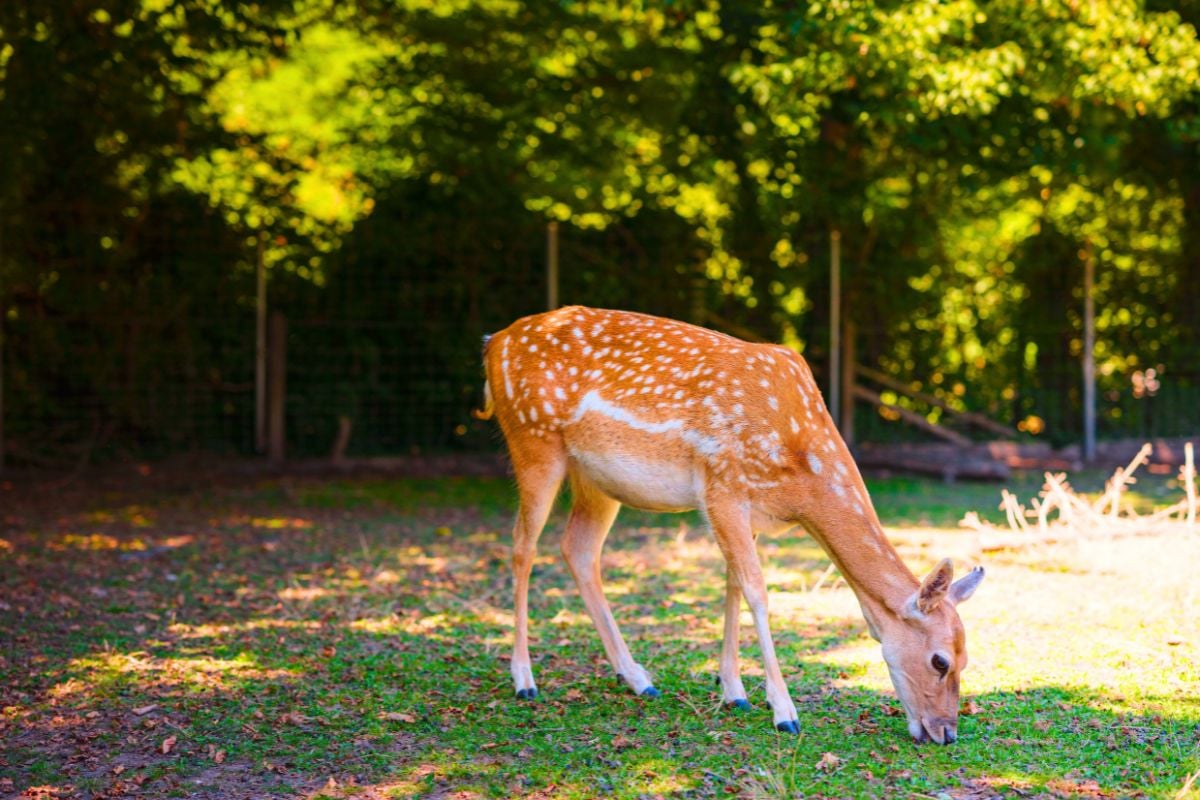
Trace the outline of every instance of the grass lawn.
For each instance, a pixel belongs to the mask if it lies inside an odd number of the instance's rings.
[[[541,695],[534,702],[515,701],[508,672],[511,626],[508,536],[515,494],[507,480],[256,478],[161,482],[135,477],[90,487],[0,484],[0,797],[532,797],[818,797],[1022,798],[1200,797],[1184,785],[1200,765],[1200,532],[985,556],[989,579],[962,611],[971,655],[957,745],[914,746],[879,655],[850,593],[813,540],[796,533],[762,543],[779,654],[800,715],[800,736],[775,733],[765,704],[753,627],[743,620],[743,664],[753,712],[725,710],[715,689],[723,600],[723,567],[717,549],[695,516],[650,515],[623,509],[606,551],[606,589],[635,655],[655,676],[661,699],[634,698],[612,674],[557,549],[565,501],[543,537],[531,591],[533,658]],[[999,486],[888,479],[869,484],[882,517],[910,566],[921,572],[947,554],[965,567],[980,556],[956,522],[969,509],[998,519]],[[1163,477],[1139,486],[1138,502],[1150,505],[1177,489]],[[1039,477],[1014,482],[1024,498],[1037,489]],[[1097,489],[1102,477],[1080,479]]]

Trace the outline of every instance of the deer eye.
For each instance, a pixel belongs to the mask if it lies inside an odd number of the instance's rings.
[[[934,654],[931,659],[931,663],[934,669],[942,675],[944,676],[947,672],[950,666],[948,661],[942,654]]]

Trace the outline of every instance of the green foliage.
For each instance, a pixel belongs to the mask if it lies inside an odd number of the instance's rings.
[[[250,303],[252,265],[261,257],[280,303],[329,311],[291,280],[319,288],[353,279],[365,261],[403,283],[446,272],[490,289],[531,272],[538,248],[522,240],[548,219],[564,223],[577,299],[686,315],[699,298],[722,318],[823,357],[828,234],[839,229],[845,246],[846,313],[866,330],[862,358],[958,402],[1017,419],[1035,410],[1023,395],[1074,386],[1079,276],[1084,251],[1096,258],[1101,367],[1109,391],[1127,391],[1130,370],[1185,363],[1198,338],[1200,263],[1200,52],[1193,3],[1169,7],[1137,0],[772,3],[695,0],[679,3],[358,0],[354,2],[114,2],[95,9],[49,0],[0,8],[0,148],[12,155],[0,164],[0,302],[9,321],[47,315],[153,313],[150,297],[176,295],[201,308]],[[445,286],[448,318],[478,306],[478,290]],[[331,302],[352,318],[378,319],[377,297]],[[436,358],[467,364],[474,330]],[[494,309],[498,322],[537,307],[524,299]],[[379,245],[403,242],[401,259]],[[225,285],[219,298],[195,286]],[[27,391],[50,394],[31,376]],[[1073,431],[1068,407],[1060,435]]]

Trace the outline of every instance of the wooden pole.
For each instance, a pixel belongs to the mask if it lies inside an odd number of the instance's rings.
[[[842,385],[841,394],[841,434],[847,446],[853,447],[855,439],[855,428],[854,411],[856,396],[854,391],[855,381],[856,345],[856,329],[854,323],[848,319],[844,322],[843,331]]]
[[[558,235],[558,221],[550,221],[547,226],[546,252],[547,266],[547,307],[549,311],[559,308],[559,258]]]
[[[268,339],[269,353],[267,364],[268,402],[267,406],[268,432],[268,458],[275,463],[281,463],[286,457],[286,349],[287,327],[286,320],[282,312],[276,311],[270,315],[269,335]]]
[[[1094,302],[1093,294],[1095,261],[1092,244],[1089,239],[1085,244],[1084,305],[1083,382],[1083,395],[1084,437],[1083,456],[1085,462],[1092,462],[1096,453],[1096,409],[1095,364],[1094,360],[1095,340]]]
[[[706,267],[702,256],[696,267],[692,282],[691,293],[691,320],[694,324],[702,326],[706,324],[707,320],[706,296],[707,284]]]
[[[830,233],[831,258],[830,267],[831,272],[830,297],[830,351],[829,400],[828,405],[835,424],[840,427],[841,352],[841,313],[840,304],[841,300],[840,231],[833,228]]]
[[[254,444],[256,453],[264,453],[267,448],[267,315],[266,280],[264,258],[264,232],[259,232],[256,261],[256,305],[255,352],[255,425]]]

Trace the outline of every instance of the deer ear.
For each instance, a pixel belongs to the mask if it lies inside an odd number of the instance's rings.
[[[929,614],[945,599],[952,583],[953,575],[953,568],[950,559],[942,559],[923,581],[915,594],[910,598],[905,607],[906,616],[919,617]]]
[[[981,583],[985,576],[985,572],[982,566],[975,566],[969,573],[952,584],[947,597],[951,603],[956,605],[970,598]]]

